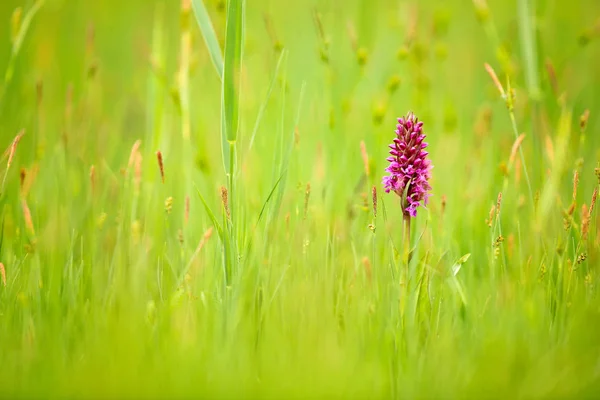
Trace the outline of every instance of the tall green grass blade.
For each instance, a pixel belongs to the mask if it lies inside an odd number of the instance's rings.
[[[241,71],[241,60],[243,40],[243,0],[228,0],[225,52],[222,93],[224,112],[225,133],[228,142],[236,142],[239,122],[239,75]]]
[[[280,168],[281,174],[283,177],[283,179],[279,186],[279,188],[276,199],[276,203],[275,207],[273,211],[273,218],[276,218],[277,214],[278,214],[282,199],[285,189],[287,181],[287,176],[284,172],[288,170],[289,165],[294,143],[294,138],[295,130],[299,123],[301,112],[302,105],[306,84],[306,82],[303,82],[300,92],[295,120],[292,128],[287,151],[282,156]]]
[[[192,7],[195,18],[202,33],[203,38],[210,55],[211,60],[221,81],[223,78],[223,57],[221,49],[210,17],[206,8],[203,0],[192,0]]]
[[[14,70],[17,57],[21,49],[23,43],[32,21],[35,16],[44,4],[46,0],[37,0],[34,4],[27,12],[20,25],[17,35],[15,36],[7,68],[5,73],[3,85],[0,89],[0,103],[2,102],[5,91],[11,81],[14,74]]]
[[[284,171],[271,190],[261,209],[260,213],[250,235],[250,238],[246,247],[246,254],[248,255],[252,246],[255,231],[259,224],[266,210],[267,206],[275,193],[277,188],[284,177],[287,171]]]
[[[525,61],[525,73],[529,94],[533,100],[539,100],[541,95],[539,80],[538,70],[537,66],[538,62],[537,52],[535,40],[534,29],[532,25],[532,19],[531,4],[534,0],[518,0],[518,19],[522,50]]]
[[[206,212],[217,231],[220,238],[223,239],[223,230],[221,226],[215,216],[212,210],[208,204],[198,188],[196,186],[196,190],[201,201],[204,207]]]
[[[273,90],[277,77],[278,77],[280,68],[285,55],[287,51],[283,50],[280,55],[268,89],[267,93],[260,107],[251,136],[248,148],[248,152],[252,149],[256,135],[257,133],[265,111]]]
[[[23,19],[18,35],[16,36],[12,51],[15,54],[19,53],[25,37],[29,29],[29,27],[34,17],[43,5],[45,2],[45,0],[38,0],[29,10]]]

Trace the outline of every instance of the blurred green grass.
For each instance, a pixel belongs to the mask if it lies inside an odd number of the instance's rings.
[[[594,211],[587,240],[582,239],[582,204],[589,204],[598,180],[593,171],[599,161],[598,118],[599,10],[595,1],[528,0],[526,14],[519,14],[519,2],[488,1],[488,22],[478,21],[477,7],[487,3],[466,1],[247,1],[244,52],[240,79],[240,122],[234,196],[228,200],[234,222],[227,222],[219,188],[230,186],[224,172],[221,149],[221,86],[194,18],[182,16],[179,2],[47,0],[33,19],[16,60],[13,78],[0,89],[0,137],[4,146],[3,175],[14,136],[23,129],[1,197],[3,225],[0,255],[8,282],[0,288],[0,397],[153,398],[173,397],[360,398],[595,398],[599,390],[600,314],[597,288],[600,235]],[[400,285],[401,212],[393,195],[383,195],[380,182],[396,119],[411,109],[424,121],[434,167],[432,205],[414,221],[416,251],[406,285]],[[516,93],[515,117],[535,198],[530,197],[521,164],[504,174],[515,137],[506,107],[482,65],[491,64],[505,85],[507,74]],[[8,66],[11,49],[11,15],[18,6],[26,13],[35,2],[4,0],[0,7],[0,78]],[[231,226],[233,278],[226,282],[223,275],[223,246],[197,195],[196,186],[223,226]],[[181,38],[187,19],[192,38],[189,87],[180,88]],[[221,46],[225,45],[225,2],[205,0]],[[580,174],[573,219],[565,230],[563,215],[571,203],[574,170]],[[181,103],[189,89],[191,140],[185,140]],[[274,84],[252,150],[249,139],[272,80]],[[503,192],[500,217],[489,227],[486,220],[499,192]],[[372,217],[371,186],[378,189],[378,216]],[[162,151],[166,181],[162,185],[155,152]],[[360,147],[363,140],[369,156],[369,175],[365,173]],[[464,254],[472,254],[454,278],[452,268]],[[582,134],[579,117],[588,108],[591,116]],[[408,293],[407,312],[401,313],[399,298]],[[558,89],[555,94],[547,65],[552,65]],[[318,13],[324,38],[315,24]]]

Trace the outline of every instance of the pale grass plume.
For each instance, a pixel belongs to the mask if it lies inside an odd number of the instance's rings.
[[[589,211],[587,217],[587,218],[591,220],[596,203],[598,195],[598,188],[597,186],[594,190],[591,201]]]
[[[358,39],[355,26],[351,20],[347,20],[347,32],[352,48],[355,52],[358,50]]]
[[[577,192],[579,181],[579,171],[575,170],[574,173],[573,181],[573,185],[572,200],[573,204],[576,204],[576,200]]]
[[[285,217],[286,235],[289,236],[290,228],[290,212],[287,212],[285,216]]]
[[[0,277],[2,281],[3,286],[6,287],[7,285],[6,276],[6,272],[4,264],[0,262]]]
[[[558,82],[555,69],[554,66],[549,58],[547,58],[545,62],[545,66],[552,91],[555,97],[559,97],[559,89]]]
[[[32,218],[31,212],[25,199],[23,198],[21,202],[23,213],[26,228],[28,232],[31,236],[35,236],[35,231]]]
[[[491,78],[494,84],[498,90],[502,98],[506,99],[507,97],[504,89],[493,68],[487,63],[485,63],[484,66],[487,72]]]
[[[590,213],[588,208],[586,204],[583,204],[581,210],[582,221],[581,230],[581,235],[583,240],[586,240],[588,236],[589,232],[589,227],[590,219],[589,217]]]
[[[365,143],[366,142],[362,141],[360,142],[361,154],[362,157],[365,173],[368,178],[370,175],[369,159]]]
[[[136,161],[141,144],[141,140],[137,139],[134,143],[131,150],[128,163],[127,169],[130,170]]]
[[[189,222],[190,210],[190,198],[188,194],[185,199],[184,219],[184,223],[186,226]]]
[[[366,276],[369,281],[370,282],[372,278],[372,266],[370,261],[368,257],[363,257],[362,261],[365,271]]]
[[[2,187],[1,188],[0,193],[4,192],[5,183],[7,178],[10,167],[12,163],[19,143],[21,139],[25,132],[23,128],[17,135],[13,140],[9,148],[4,152],[4,158],[8,154],[7,166],[2,183]]]
[[[211,237],[213,233],[213,227],[209,227],[204,233],[195,250],[190,260],[189,269],[190,267],[189,273],[190,277],[195,275],[195,270],[193,266],[195,264],[194,261],[206,245],[208,241]]]
[[[136,193],[139,193],[140,191],[142,176],[142,163],[143,159],[141,153],[138,151],[136,154],[134,164],[134,188]]]
[[[525,138],[525,134],[523,133],[519,135],[513,144],[510,155],[509,160],[508,168],[511,169],[517,157],[517,153],[521,145]]]
[[[95,191],[96,183],[96,176],[95,167],[93,164],[90,168],[89,176],[92,193],[96,192]]]
[[[11,144],[8,149],[4,152],[3,158],[7,156],[8,156],[7,167],[8,170],[12,164],[17,148],[18,145],[25,133],[25,131],[23,128],[16,136],[11,143]]]
[[[507,244],[507,254],[509,259],[511,259],[514,251],[515,243],[515,235],[512,233],[508,235]]]
[[[474,127],[475,132],[480,139],[482,139],[488,135],[491,131],[492,122],[493,118],[493,111],[489,106],[485,106],[478,111]]]
[[[490,210],[489,213],[488,219],[486,220],[486,224],[491,228],[492,226],[495,214],[496,206],[494,205],[492,205]]]
[[[195,251],[200,252],[207,242],[211,237],[213,233],[213,227],[209,227],[204,233],[202,238],[198,245],[197,250]]]
[[[178,72],[179,94],[181,103],[182,121],[182,135],[185,140],[189,140],[191,132],[189,109],[190,105],[189,92],[189,80],[191,59],[192,47],[192,40],[190,27],[191,11],[191,0],[182,0],[180,14],[181,26],[179,68]]]

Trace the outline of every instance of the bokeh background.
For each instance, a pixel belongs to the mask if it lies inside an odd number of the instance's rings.
[[[220,188],[227,185],[221,150],[221,85],[192,12],[176,0],[46,0],[32,18],[17,53],[14,41],[36,1],[0,1],[0,140],[4,153],[2,261],[8,282],[0,288],[0,366],[0,395],[151,396],[219,395],[380,397],[593,396],[598,386],[598,303],[594,287],[599,259],[596,213],[585,241],[580,232],[598,179],[600,86],[600,5],[597,0],[299,1],[247,0],[242,68],[239,72],[240,98],[237,190],[230,199],[240,250],[238,280],[224,288],[221,275],[222,245],[195,190],[200,190],[220,221],[224,214]],[[414,311],[407,325],[397,312],[401,209],[393,195],[384,195],[380,183],[397,118],[412,110],[424,121],[433,165],[433,201],[413,223],[417,260],[410,270]],[[483,65],[489,62],[506,88],[508,76],[514,90],[516,133],[505,103]],[[225,0],[204,0],[223,49],[227,14]],[[515,134],[525,133],[522,158],[508,165]],[[501,220],[487,224],[499,192],[503,192]],[[466,254],[471,254],[456,281],[447,278]],[[182,36],[191,35],[189,63],[182,56]],[[372,186],[379,190],[378,216],[372,216]],[[164,185],[155,155],[159,150],[164,160]],[[579,172],[578,189],[572,200],[574,170]],[[231,292],[235,311],[223,305]],[[427,307],[420,301],[427,280]],[[182,85],[182,64],[190,81]],[[13,140],[23,128],[24,134],[16,146]],[[589,110],[583,130],[579,119]]]

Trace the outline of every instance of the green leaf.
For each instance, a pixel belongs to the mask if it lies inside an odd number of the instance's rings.
[[[461,258],[456,261],[452,267],[452,270],[453,276],[456,276],[460,270],[462,265],[463,264],[468,260],[471,254],[469,253],[466,254],[461,257]]]
[[[197,192],[205,208],[205,210],[210,219],[217,230],[219,236],[223,241],[223,231],[221,226],[218,222],[214,214],[204,198],[198,188],[196,187]]]
[[[213,64],[221,81],[223,78],[223,55],[214,29],[210,17],[204,4],[203,0],[192,0],[192,8],[197,22],[210,55]]]

